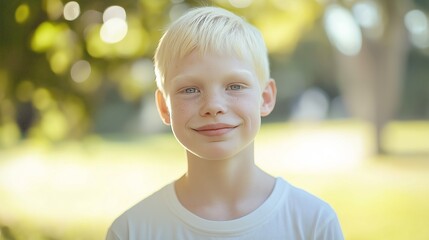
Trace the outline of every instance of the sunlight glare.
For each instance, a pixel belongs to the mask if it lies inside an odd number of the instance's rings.
[[[14,161],[9,163],[2,168],[0,173],[0,184],[5,187],[7,187],[7,190],[15,195],[29,197],[25,195],[29,190],[28,188],[37,182],[46,177],[47,171],[46,166],[41,164],[41,160],[38,154],[27,154]],[[21,177],[17,177],[18,174]]]
[[[291,139],[291,148],[288,154],[296,162],[290,162],[291,166],[290,167],[298,171],[314,171],[329,170],[353,167],[363,159],[365,150],[362,140],[357,136],[345,132],[321,131],[309,132],[298,135]],[[308,151],[308,149],[312,149],[312,151]]]
[[[328,7],[325,13],[324,20],[324,25],[330,41],[337,49],[339,51],[345,55],[350,56],[355,56],[360,52],[362,44],[362,37],[361,30],[348,10],[338,5],[335,4]]]
[[[284,135],[279,135],[278,139],[272,138],[268,141],[261,141],[257,140],[260,146],[256,153],[256,159],[262,159],[257,163],[269,171],[285,171],[301,173],[317,173],[341,171],[354,168],[361,164],[363,160],[367,158],[371,152],[370,145],[368,141],[371,130],[367,125],[359,123],[346,125],[341,124],[317,123],[300,123],[296,122],[292,124],[290,129],[284,131]]]

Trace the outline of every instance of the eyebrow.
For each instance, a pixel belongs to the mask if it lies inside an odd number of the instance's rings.
[[[226,75],[225,79],[234,78],[238,78],[251,79],[255,78],[256,75],[253,73],[251,71],[242,69],[243,70],[239,70],[233,71]]]
[[[255,74],[248,70],[235,70],[227,73],[222,76],[222,80],[223,78],[224,80],[237,78],[245,80],[246,79],[252,79],[256,77]],[[186,81],[184,80],[197,81],[201,78],[193,74],[183,74],[174,77],[170,79],[170,81],[175,82]]]

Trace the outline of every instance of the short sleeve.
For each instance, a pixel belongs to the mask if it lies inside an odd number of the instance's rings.
[[[109,228],[109,229],[106,236],[106,240],[120,240],[120,238],[114,233],[112,229]]]
[[[315,239],[318,240],[344,240],[344,237],[341,228],[340,224],[336,215],[333,215],[326,223],[324,227],[320,228],[316,235]]]
[[[108,230],[106,237],[106,240],[123,240],[128,239],[128,222],[125,215],[122,215],[116,219],[112,224]]]

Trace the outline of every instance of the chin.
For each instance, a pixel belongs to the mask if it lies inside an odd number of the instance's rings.
[[[234,155],[235,154],[231,154],[229,155],[216,153],[214,154],[193,154],[196,156],[201,159],[212,161],[220,161],[228,159],[231,159]]]
[[[189,154],[191,154],[197,157],[198,158],[213,161],[220,161],[233,158],[236,154],[237,156],[237,152],[225,151],[224,151],[217,149],[210,149],[210,151],[192,151],[188,150]]]

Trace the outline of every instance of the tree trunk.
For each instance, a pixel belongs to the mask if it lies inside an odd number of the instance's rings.
[[[361,119],[371,122],[373,124],[375,133],[375,150],[377,154],[382,154],[386,153],[382,142],[382,132],[384,127],[395,115],[399,105],[406,66],[406,59],[409,48],[407,33],[403,23],[403,18],[406,12],[408,1],[389,1],[385,0],[380,4],[383,8],[385,16],[385,23],[383,36],[375,40],[367,37],[363,33],[363,41],[362,48],[359,54],[355,56],[347,56],[337,53],[336,57],[338,69],[337,71],[340,89],[352,116]]]

